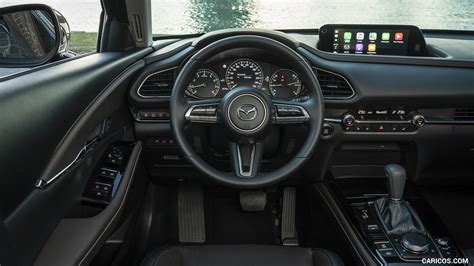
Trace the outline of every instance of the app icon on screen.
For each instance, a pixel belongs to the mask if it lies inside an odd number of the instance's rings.
[[[369,35],[369,40],[374,41],[377,39],[377,33],[375,32],[371,32]]]
[[[381,39],[385,41],[388,41],[390,38],[390,33],[386,32],[382,33]]]
[[[349,44],[345,44],[344,46],[344,50],[349,50],[350,49],[350,45]]]
[[[376,44],[369,44],[368,47],[368,52],[375,52],[376,50]]]
[[[394,38],[395,41],[403,41],[404,35],[404,34],[400,32],[396,32],[398,33],[395,33]]]
[[[362,52],[363,50],[363,44],[361,43],[357,43],[355,47],[356,52]]]
[[[346,40],[350,40],[352,36],[352,33],[350,32],[344,32],[344,39]]]
[[[357,40],[363,40],[364,38],[364,32],[357,32],[356,37]]]

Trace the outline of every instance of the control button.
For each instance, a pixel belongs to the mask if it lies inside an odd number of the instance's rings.
[[[425,116],[423,116],[419,114],[418,114],[414,116],[412,120],[413,125],[420,127],[424,125],[426,121],[424,117]]]
[[[329,124],[324,124],[323,127],[322,132],[322,136],[327,137],[331,136],[333,134],[334,130],[333,126]]]
[[[352,131],[352,126],[343,126],[343,130],[346,131]]]
[[[367,224],[365,228],[367,232],[367,233],[371,234],[372,233],[376,233],[380,231],[380,229],[378,225],[376,224],[368,224],[368,226]]]
[[[457,252],[454,250],[450,250],[440,249],[441,253],[443,257],[455,257],[457,256]]]
[[[449,243],[449,239],[447,238],[438,238],[436,241],[438,245],[445,247],[447,247]]]
[[[111,191],[111,187],[113,187],[109,184],[105,184],[100,182],[94,182],[93,187],[92,185],[93,190],[98,191],[106,192],[110,192]]]
[[[358,132],[362,132],[363,130],[363,126],[361,124],[357,124],[353,127],[353,131]]]
[[[389,248],[391,249],[383,250],[379,250],[379,251],[383,257],[389,258],[398,257],[398,256],[394,250],[393,248]]]
[[[93,191],[91,194],[93,197],[99,200],[103,200],[107,201],[109,199],[110,195],[110,193],[109,192],[99,191]]]
[[[216,115],[216,111],[217,111],[216,107],[207,107],[206,109],[206,113],[204,113],[208,116],[214,116]]]
[[[373,127],[374,131],[379,132],[384,132],[388,131],[388,129],[389,125],[383,124],[374,124]]]
[[[402,132],[409,132],[411,128],[409,124],[400,124],[399,127],[399,131]]]
[[[354,125],[355,121],[355,117],[354,116],[350,114],[346,114],[343,118],[342,121],[343,125],[347,126],[351,126]]]
[[[407,250],[416,253],[424,253],[428,251],[429,249],[429,243],[424,235],[423,235],[419,233],[412,232],[411,232],[404,234],[402,237],[402,246]]]
[[[198,107],[200,106],[193,108],[191,112],[191,115],[194,116],[199,116],[206,115],[206,107]]]
[[[376,248],[380,250],[391,249],[392,247],[389,242],[384,242],[380,243],[377,243],[375,244]]]
[[[398,124],[391,124],[389,130],[392,132],[398,132],[400,128]]]
[[[368,124],[362,124],[362,131],[367,132],[371,132],[372,130],[372,125]]]
[[[116,179],[115,178],[117,175],[118,171],[113,169],[103,168],[101,168],[99,172],[99,176],[112,179]]]

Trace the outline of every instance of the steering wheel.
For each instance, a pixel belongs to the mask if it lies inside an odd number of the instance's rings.
[[[170,101],[171,124],[175,139],[183,152],[183,156],[189,160],[191,164],[207,176],[225,185],[240,188],[256,188],[270,185],[278,182],[293,173],[309,159],[318,142],[322,126],[324,109],[321,90],[316,77],[310,66],[296,51],[281,43],[269,38],[253,35],[240,35],[226,38],[213,42],[193,55],[181,70],[175,82]],[[241,47],[256,48],[264,49],[274,55],[287,61],[305,85],[308,91],[308,96],[300,101],[271,99],[268,95],[254,88],[248,87],[235,87],[221,99],[211,99],[197,100],[185,97],[185,91],[197,72],[206,60],[219,53],[228,50]],[[191,123],[214,123],[225,128],[229,137],[229,151],[233,172],[224,172],[211,166],[199,156],[188,141],[185,135],[185,127]],[[280,126],[289,124],[305,124],[308,128],[308,136],[299,152],[280,168],[269,172],[259,172],[264,147],[263,140],[275,126]]]

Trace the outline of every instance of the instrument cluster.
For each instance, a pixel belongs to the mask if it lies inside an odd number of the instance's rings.
[[[292,99],[304,95],[304,87],[297,73],[290,69],[279,67],[273,64],[246,58],[240,58],[235,60],[226,60],[216,63],[210,65],[197,71],[193,80],[186,90],[186,94],[191,97],[199,99],[214,98],[222,97],[230,90],[243,86],[250,87],[261,90],[273,98],[284,99]]]

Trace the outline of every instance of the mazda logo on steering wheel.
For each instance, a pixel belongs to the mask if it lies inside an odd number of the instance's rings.
[[[237,116],[240,120],[245,121],[251,121],[255,119],[257,115],[257,110],[255,106],[250,104],[246,104],[239,106],[237,110]]]

